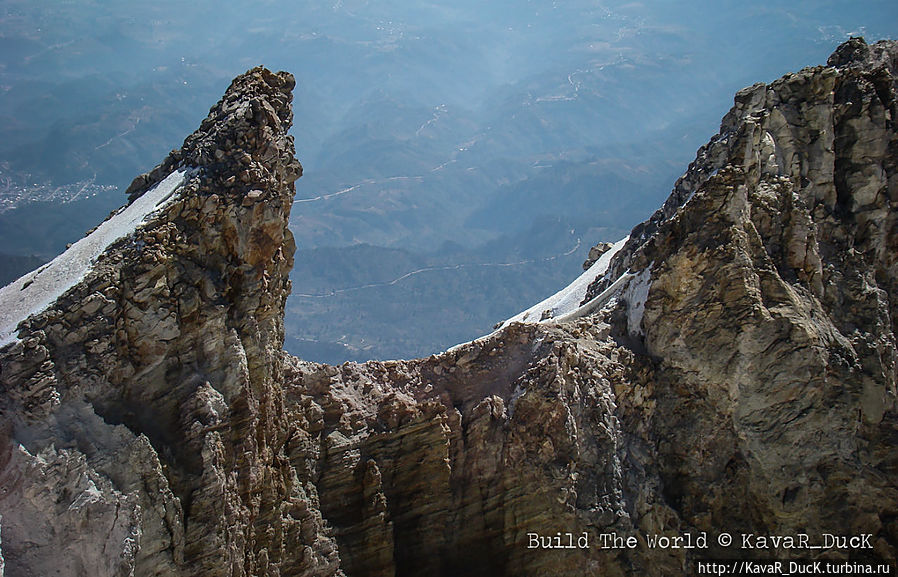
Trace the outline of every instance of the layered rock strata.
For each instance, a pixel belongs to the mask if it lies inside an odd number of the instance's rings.
[[[898,44],[850,40],[827,63],[739,93],[717,136],[704,146],[663,207],[637,229],[569,321],[510,325],[489,336],[426,359],[325,366],[283,354],[283,310],[293,246],[287,223],[298,166],[289,135],[291,76],[255,69],[238,78],[185,146],[128,190],[133,201],[177,169],[190,175],[171,202],[101,257],[86,278],[46,310],[22,322],[14,344],[0,350],[0,487],[0,565],[7,575],[481,575],[676,575],[696,573],[696,560],[712,558],[821,558],[879,560],[898,557],[898,413],[896,409],[896,257]],[[822,534],[869,535],[870,547],[754,551],[738,548],[740,535],[807,535],[816,542]],[[651,548],[649,538],[708,535],[708,549]],[[737,546],[724,547],[716,536],[734,534]],[[634,546],[607,547],[610,534]]]

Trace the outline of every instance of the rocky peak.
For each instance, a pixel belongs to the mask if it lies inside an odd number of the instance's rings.
[[[257,67],[234,79],[223,97],[210,111],[198,130],[186,139],[181,149],[171,152],[166,159],[150,172],[137,176],[126,191],[131,202],[167,175],[174,167],[184,164],[196,167],[206,167],[209,173],[220,179],[221,188],[245,194],[251,185],[276,185],[279,180],[292,182],[301,176],[302,169],[296,158],[282,159],[278,157],[294,149],[285,128],[292,125],[292,91],[295,86],[294,75],[284,72],[273,73],[262,67]]]
[[[886,66],[894,70],[895,51],[889,47],[890,42],[879,42],[870,47],[862,37],[853,37],[840,45],[827,61],[827,66],[837,68],[852,66],[860,67],[872,70],[882,66]]]
[[[287,224],[297,179],[301,173],[290,135],[293,76],[257,68],[238,77],[196,132],[152,171],[137,178],[128,190],[131,206],[180,172],[183,179],[167,201],[106,249],[75,284],[54,303],[19,324],[18,340],[0,351],[0,407],[6,427],[0,446],[4,492],[0,499],[2,546],[8,572],[32,571],[42,574],[144,574],[257,572],[253,568],[279,554],[266,540],[289,543],[282,526],[271,536],[270,507],[290,508],[289,482],[278,464],[279,437],[287,434],[280,383],[284,309],[294,246]]]
[[[605,294],[605,314],[614,335],[634,351],[642,351],[631,364],[642,372],[633,385],[653,392],[617,396],[625,428],[647,429],[637,444],[652,448],[651,466],[658,468],[666,502],[678,512],[679,522],[717,532],[726,526],[784,534],[839,526],[876,535],[879,558],[895,557],[895,527],[887,514],[898,498],[895,485],[875,472],[896,467],[891,444],[896,428],[898,273],[898,134],[895,123],[898,70],[898,42],[882,42],[869,46],[861,39],[852,39],[838,48],[826,67],[815,67],[740,91],[718,134],[702,148],[660,211],[634,229],[625,248],[616,255],[606,275],[591,286],[586,301]],[[630,279],[615,292],[607,293],[621,275]],[[831,482],[833,478],[853,479],[851,486]]]
[[[873,231],[887,232],[895,188],[890,179],[895,167],[895,143],[889,132],[894,130],[896,82],[898,50],[893,42],[882,41],[869,47],[862,38],[853,38],[839,47],[825,67],[813,67],[784,77],[768,85],[758,83],[737,93],[734,106],[722,121],[720,132],[698,151],[695,161],[677,182],[668,200],[651,218],[633,229],[626,247],[617,254],[606,276],[594,283],[584,300],[591,300],[633,265],[637,255],[651,240],[662,225],[675,219],[686,206],[719,172],[727,167],[741,170],[749,187],[770,188],[787,185],[796,202],[806,205],[811,220],[804,227],[827,226],[833,234],[849,245],[865,241]],[[819,288],[820,278],[812,279],[814,265],[804,260],[818,257],[800,250],[794,244],[790,254],[783,256],[797,275]],[[879,253],[887,258],[887,246],[879,243]],[[788,239],[778,239],[776,248]],[[894,263],[883,263],[887,269]]]

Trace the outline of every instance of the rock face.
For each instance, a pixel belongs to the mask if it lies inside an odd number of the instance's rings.
[[[594,285],[586,298],[596,297],[616,274],[637,272],[613,313],[616,335],[644,353],[633,366],[633,386],[646,393],[617,396],[623,426],[648,453],[643,465],[657,470],[666,502],[686,525],[702,529],[777,534],[872,533],[874,550],[841,553],[896,559],[896,393],[896,287],[898,176],[898,137],[895,124],[898,48],[894,42],[870,46],[855,38],[839,48],[826,67],[810,68],[767,85],[758,84],[739,92],[716,137],[704,147],[663,208],[633,232],[630,243],[616,258],[607,277]]]
[[[898,43],[850,40],[827,63],[739,93],[717,136],[703,147],[662,208],[639,227],[589,291],[580,312],[563,322],[514,323],[493,334],[427,359],[324,366],[283,354],[283,309],[294,248],[287,224],[298,167],[289,135],[291,76],[255,69],[238,78],[195,135],[128,190],[133,201],[177,168],[191,175],[171,203],[106,252],[86,277],[49,308],[21,323],[18,341],[0,350],[0,545],[5,575],[278,575],[331,576],[692,575],[700,558],[895,559],[898,554],[898,358],[894,329],[898,316],[898,131]],[[826,534],[865,536],[871,547],[743,550],[741,535],[808,535],[813,546]],[[707,548],[652,548],[649,540],[657,536],[707,536]],[[735,536],[732,547],[720,543],[722,532]],[[615,547],[608,534],[635,545]],[[547,539],[571,548],[542,548]]]
[[[256,69],[236,79],[198,131],[151,173],[137,178],[129,190],[132,201],[180,166],[192,171],[175,200],[105,252],[85,278],[43,312],[23,322],[18,341],[2,350],[0,461],[2,545],[7,575],[79,575],[264,574],[269,563],[281,564],[287,556],[313,565],[319,558],[296,559],[304,544],[298,492],[281,451],[288,429],[281,390],[282,322],[294,246],[287,225],[296,179],[301,173],[290,136],[292,75]]]

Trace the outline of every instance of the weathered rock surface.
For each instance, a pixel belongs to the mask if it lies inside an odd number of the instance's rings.
[[[2,544],[6,575],[78,575],[265,574],[267,565],[293,560],[293,566],[336,565],[325,553],[297,557],[307,542],[299,536],[304,523],[316,523],[299,513],[299,491],[282,453],[287,427],[281,388],[282,322],[294,247],[287,223],[299,167],[287,129],[291,122],[292,75],[255,69],[236,79],[198,131],[154,171],[135,180],[129,191],[132,201],[181,165],[192,170],[178,197],[131,235],[112,245],[83,280],[46,310],[21,324],[18,341],[2,350],[0,377],[3,430],[0,440]]]
[[[896,479],[896,322],[898,238],[898,134],[896,130],[898,47],[893,41],[869,46],[857,38],[841,46],[826,67],[809,68],[768,85],[758,84],[739,92],[717,135],[703,148],[662,209],[634,231],[626,248],[617,255],[606,279],[592,287],[587,299],[599,294],[617,274],[636,273],[610,315],[619,338],[641,353],[631,365],[631,392],[621,391],[616,398],[623,429],[646,454],[634,463],[658,474],[664,500],[677,513],[679,522],[696,529],[787,535],[800,533],[873,534],[874,551],[840,551],[837,555],[895,559],[898,532]]]
[[[298,166],[289,135],[291,76],[257,68],[238,78],[195,135],[128,190],[133,200],[180,166],[194,169],[178,197],[136,232],[111,248],[82,282],[45,311],[21,323],[18,342],[0,350],[0,569],[7,575],[281,575],[328,576],[693,575],[697,559],[741,557],[895,559],[898,554],[898,428],[895,324],[898,316],[897,44],[853,40],[840,47],[827,64],[740,91],[718,134],[702,149],[661,210],[637,228],[604,277],[591,286],[581,317],[561,323],[512,324],[486,337],[427,359],[324,366],[283,354],[283,309],[294,248],[287,224]],[[749,551],[738,548],[740,535],[870,535],[871,549]],[[708,549],[651,549],[646,536],[708,533]],[[587,540],[588,548],[532,549],[533,535],[556,537]],[[636,538],[636,548],[602,548],[601,534]],[[737,546],[720,547],[715,537],[724,531],[735,535]]]

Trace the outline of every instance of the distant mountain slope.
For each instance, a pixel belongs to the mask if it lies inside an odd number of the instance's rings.
[[[302,358],[335,363],[351,360],[402,358],[405,351],[424,356],[491,331],[494,324],[545,298],[547,292],[570,281],[579,271],[588,247],[582,238],[625,236],[625,230],[589,228],[572,230],[569,223],[560,219],[545,219],[514,237],[501,239],[473,250],[449,246],[435,253],[421,253],[363,245],[302,250],[297,252],[293,274],[293,291],[287,305],[286,350]]]
[[[22,256],[0,253],[0,286],[3,286],[28,272],[34,270],[46,261],[36,256]]]

